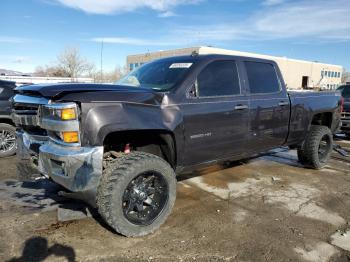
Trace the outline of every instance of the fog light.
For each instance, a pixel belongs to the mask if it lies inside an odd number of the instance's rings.
[[[76,112],[74,108],[65,108],[67,109],[62,109],[61,112],[61,119],[64,120],[75,120],[76,118]]]
[[[79,136],[78,132],[62,132],[63,141],[67,143],[78,143],[79,141]]]

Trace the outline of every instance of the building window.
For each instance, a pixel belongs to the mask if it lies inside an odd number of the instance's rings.
[[[324,71],[322,69],[321,73],[321,77],[324,77]]]
[[[328,71],[326,71],[324,72],[326,77],[328,76]]]
[[[338,73],[338,78],[342,77],[341,76],[341,73],[339,71]]]

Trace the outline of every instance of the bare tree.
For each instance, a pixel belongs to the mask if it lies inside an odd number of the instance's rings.
[[[40,66],[36,68],[34,75],[38,76],[47,77],[70,77],[73,81],[77,78],[83,75],[89,75],[95,70],[93,64],[87,61],[88,60],[80,55],[79,49],[75,48],[65,48],[57,57],[57,61],[50,65]]]
[[[345,70],[344,69],[342,76],[341,82],[345,84],[345,83],[350,82],[350,72],[349,72]]]
[[[46,65],[47,66],[38,66],[35,70],[34,75],[40,77],[69,77],[67,73],[59,67],[54,65],[50,66]]]
[[[66,48],[62,53],[58,55],[57,60],[57,64],[58,68],[59,68],[67,74],[67,77],[71,77],[72,79],[73,80],[78,77],[89,73],[93,70],[94,66],[89,62],[88,62],[86,58],[82,57],[79,51],[79,49],[75,48]]]
[[[122,78],[126,73],[124,70],[124,68],[122,68],[119,66],[117,66],[113,71],[103,72],[103,74],[101,74],[101,71],[93,71],[90,75],[94,80],[94,82],[101,82],[110,83],[115,82]]]

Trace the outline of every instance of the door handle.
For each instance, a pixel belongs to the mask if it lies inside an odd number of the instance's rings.
[[[289,102],[282,101],[277,104],[280,106],[285,106],[289,105]]]
[[[243,110],[248,109],[248,106],[246,105],[237,105],[233,108],[236,110]]]

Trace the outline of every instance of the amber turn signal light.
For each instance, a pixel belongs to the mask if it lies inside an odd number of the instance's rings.
[[[78,143],[79,141],[79,136],[78,132],[62,132],[63,141],[66,143]]]
[[[65,108],[67,109],[62,109],[61,112],[61,119],[64,120],[72,120],[76,119],[76,112],[74,108]]]

